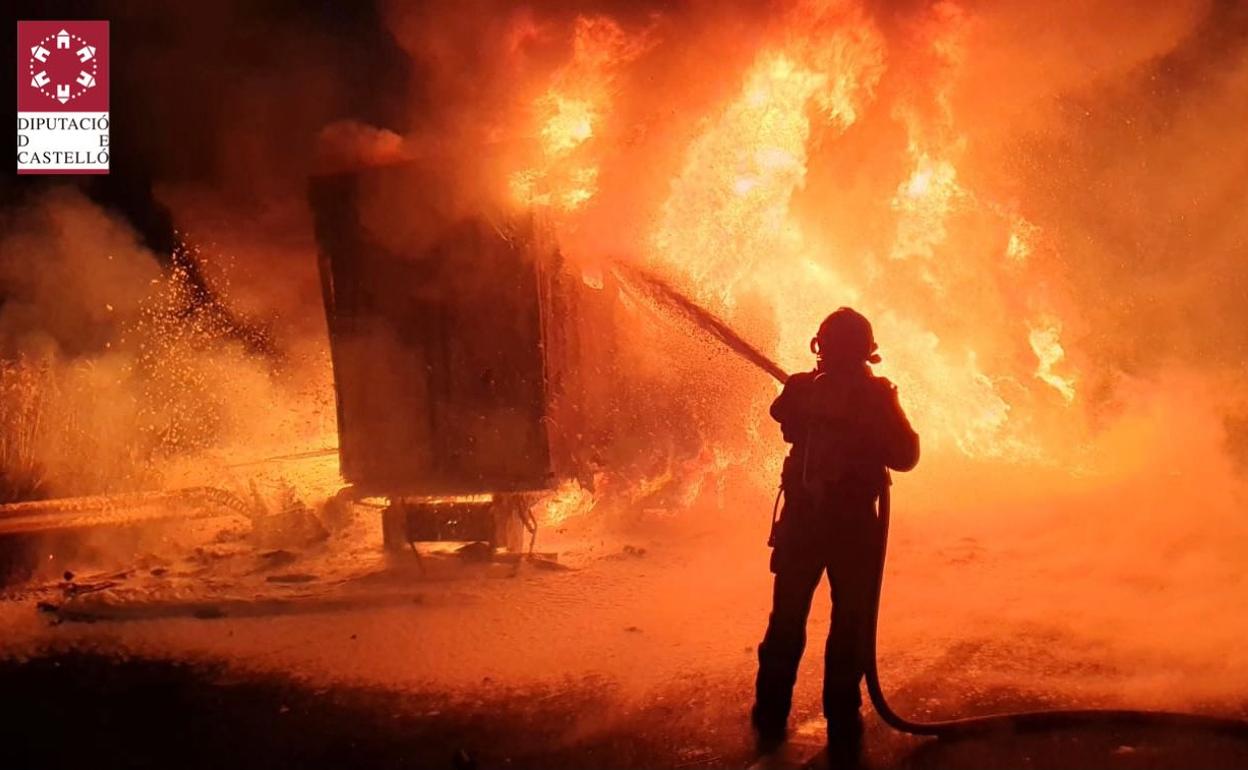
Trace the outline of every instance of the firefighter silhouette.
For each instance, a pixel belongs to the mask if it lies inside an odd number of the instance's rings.
[[[832,622],[825,649],[822,709],[828,721],[829,746],[858,750],[862,733],[860,684],[867,661],[868,632],[881,548],[876,502],[889,481],[888,469],[904,471],[914,468],[919,456],[918,438],[900,406],[894,384],[872,373],[869,365],[880,361],[868,319],[849,308],[840,308],[824,320],[810,346],[818,358],[814,371],[792,374],[769,410],[791,447],[782,470],[784,505],[772,533],[773,604],[765,636],[758,649],[759,665],[752,719],[762,751],[774,749],[784,738],[798,666],[805,647],[806,623],[814,591],[826,572],[832,593]]]

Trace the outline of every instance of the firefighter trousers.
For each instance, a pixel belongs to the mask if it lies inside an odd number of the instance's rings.
[[[758,649],[759,664],[753,720],[760,729],[782,730],[788,719],[799,664],[806,644],[806,624],[814,591],[826,573],[832,596],[832,619],[824,653],[822,708],[831,728],[839,721],[856,716],[861,706],[860,684],[870,655],[869,638],[878,569],[879,549],[879,526],[872,510],[870,517],[856,516],[856,524],[842,529],[825,548],[808,539],[805,546],[778,547],[772,558],[774,581],[772,609],[764,638]]]

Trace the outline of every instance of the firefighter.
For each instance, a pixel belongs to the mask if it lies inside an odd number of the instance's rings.
[[[766,633],[758,649],[759,665],[752,719],[761,751],[772,751],[784,740],[798,666],[805,646],[805,627],[813,593],[826,571],[832,594],[832,622],[825,649],[822,708],[827,719],[829,748],[858,753],[862,731],[860,684],[870,651],[868,637],[882,545],[876,503],[889,481],[888,469],[907,471],[916,465],[919,454],[918,438],[900,407],[895,386],[886,379],[874,376],[869,366],[880,361],[869,320],[844,306],[825,318],[810,345],[817,358],[815,370],[792,375],[769,410],[791,447],[782,470],[784,505],[772,533],[771,571],[774,575],[773,604]]]

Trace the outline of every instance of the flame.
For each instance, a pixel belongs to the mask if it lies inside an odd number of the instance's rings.
[[[915,169],[908,179],[902,182],[891,202],[892,208],[899,213],[898,231],[891,255],[898,260],[916,256],[929,259],[933,257],[937,246],[944,242],[947,236],[945,223],[956,202],[967,195],[957,182],[956,170],[950,161],[933,159],[924,152],[915,150]]]
[[[901,52],[906,88],[890,90],[887,102],[877,103],[887,68],[885,38],[861,4],[845,0],[798,0],[779,16],[774,28],[760,32],[756,52],[745,62],[735,89],[707,104],[676,150],[666,185],[658,186],[636,237],[639,259],[772,352],[790,372],[810,367],[809,338],[825,314],[840,305],[855,306],[873,320],[885,361],[877,369],[899,385],[902,401],[931,449],[949,448],[973,457],[1039,460],[1048,454],[1027,426],[1035,400],[1026,395],[1028,379],[1057,390],[1066,406],[1074,401],[1078,377],[1061,343],[1062,320],[1050,309],[1037,320],[1001,317],[1010,306],[1052,308],[1041,285],[1019,281],[1032,266],[1039,230],[1011,202],[1001,203],[971,184],[961,167],[968,154],[968,140],[958,129],[954,86],[967,75],[963,63],[971,25],[956,2],[937,3],[917,26],[918,50]],[[514,199],[563,214],[556,227],[616,224],[607,217],[576,219],[587,202],[618,193],[631,201],[641,189],[600,190],[599,162],[634,149],[612,141],[630,132],[611,123],[619,116],[614,100],[634,61],[655,42],[653,31],[631,36],[605,17],[584,17],[575,22],[573,55],[552,73],[533,102],[532,139],[539,150],[532,162],[509,176]],[[856,210],[878,212],[868,237],[838,231],[822,214],[823,199],[808,201],[812,164],[835,153],[848,136],[865,119],[882,120],[903,131],[892,160],[871,171],[887,192],[873,200],[853,200],[854,180],[844,180],[844,200]],[[748,454],[714,445],[711,452],[748,463]],[[628,174],[612,176],[611,184],[629,189]],[[1034,370],[1017,367],[1029,354],[1039,362]],[[594,235],[580,231],[576,242],[593,245]],[[820,180],[820,196],[839,184]],[[615,233],[602,232],[604,242],[619,243]]]
[[[536,129],[532,136],[539,150],[527,167],[515,171],[509,176],[508,185],[513,201],[524,206],[548,208],[564,212],[576,211],[597,193],[598,164],[586,150],[610,106],[615,75],[619,68],[640,54],[645,46],[645,36],[630,36],[612,19],[602,16],[581,17],[575,23],[571,58],[552,75],[549,87],[533,100],[532,113]]]
[[[552,90],[546,94],[539,109],[548,115],[540,131],[544,151],[548,157],[557,158],[565,155],[590,138],[593,134],[593,127],[599,117],[594,104],[586,99],[572,99]]]
[[[1035,373],[1036,377],[1056,389],[1068,403],[1072,401],[1076,394],[1073,377],[1064,377],[1054,372],[1054,367],[1062,361],[1065,356],[1065,351],[1060,341],[1061,327],[1060,321],[1054,318],[1045,318],[1032,326],[1028,337],[1030,345],[1038,360],[1038,365]]]
[[[573,518],[586,514],[594,508],[596,501],[594,494],[582,486],[575,479],[563,482],[557,489],[534,504],[532,511],[539,524],[546,526],[557,526]]]
[[[793,200],[805,184],[812,134],[812,105],[834,130],[847,130],[871,98],[881,55],[881,43],[864,19],[859,26],[826,43],[840,54],[834,59],[816,59],[836,69],[819,70],[786,50],[762,52],[745,76],[739,95],[690,146],[682,170],[672,184],[654,240],[653,260],[670,270],[683,272],[701,300],[730,316],[747,296],[761,296],[774,311],[780,364],[791,369],[809,367],[807,343],[823,314],[839,305],[859,305],[874,318],[880,338],[905,399],[934,445],[949,443],[967,454],[1022,457],[1036,454],[1023,438],[1008,435],[1011,406],[998,392],[997,381],[982,370],[975,350],[950,348],[920,318],[878,301],[871,286],[849,278],[851,265],[863,255],[832,253],[793,212]],[[913,171],[899,183],[891,205],[899,216],[890,257],[931,261],[947,237],[946,221],[958,203],[975,199],[959,185],[953,162],[925,149],[916,135],[907,149],[914,161]],[[923,272],[924,282],[939,287],[933,273]],[[805,41],[793,48],[799,52],[817,43]],[[917,117],[911,118],[915,134],[921,133]]]
[[[810,122],[806,109],[814,95],[828,89],[828,76],[808,69],[781,52],[762,53],[746,77],[740,97],[690,146],[682,171],[673,182],[670,196],[663,205],[659,226],[653,240],[655,258],[668,266],[681,265],[703,300],[723,308],[732,308],[754,274],[769,261],[800,255],[803,235],[790,215],[790,200],[805,178]],[[846,120],[852,108],[838,113]]]
[[[1033,242],[1039,229],[1024,218],[1019,217],[1014,221],[1009,234],[1005,254],[1008,259],[1015,263],[1024,263],[1031,256],[1033,249]]]

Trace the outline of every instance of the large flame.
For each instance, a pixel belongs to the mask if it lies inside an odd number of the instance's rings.
[[[1014,287],[1020,296],[979,303],[964,290],[983,269],[1025,269],[1039,230],[1018,212],[964,186],[957,164],[966,151],[966,138],[958,132],[949,93],[960,76],[967,21],[954,3],[934,8],[922,31],[930,60],[925,92],[894,94],[892,104],[878,104],[877,91],[887,64],[883,35],[855,3],[804,1],[786,12],[776,33],[763,36],[734,93],[701,117],[675,163],[664,196],[652,201],[636,257],[674,279],[707,306],[771,346],[780,363],[792,371],[810,366],[808,340],[824,314],[841,305],[855,305],[872,318],[886,359],[881,371],[896,381],[930,448],[950,447],[975,457],[1040,458],[1045,452],[1015,419],[1015,411],[1038,400],[1029,381],[1055,389],[1063,405],[1075,401],[1077,377],[1063,347],[1061,316],[1042,297]],[[510,174],[511,195],[528,204],[548,207],[566,216],[598,195],[599,163],[613,148],[589,146],[611,116],[616,85],[654,31],[632,37],[602,18],[581,18],[576,23],[571,56],[534,101],[532,135],[541,149],[535,163]],[[814,158],[836,154],[838,142],[867,112],[885,110],[904,130],[904,140],[893,149],[894,162],[879,173],[895,173],[891,198],[854,203],[890,212],[866,245],[821,223],[820,202],[800,204]],[[1021,299],[1027,321],[1004,325],[991,317],[998,303]],[[994,328],[968,334],[967,319],[992,323]],[[942,314],[929,309],[958,303],[973,305]],[[988,254],[969,258],[957,252],[970,246]],[[1021,354],[1034,356],[1027,369],[1014,363]]]

